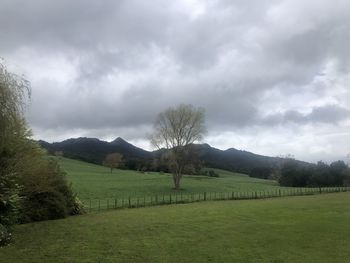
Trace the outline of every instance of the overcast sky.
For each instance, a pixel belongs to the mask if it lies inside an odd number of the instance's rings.
[[[19,74],[24,74],[32,86],[32,96],[27,115],[35,138],[50,141],[60,141],[67,138],[84,136],[110,140],[120,136],[138,146],[151,149],[146,137],[150,132],[157,114],[170,106],[186,103],[205,108],[208,133],[204,141],[217,148],[224,149],[232,147],[272,156],[291,154],[300,159],[309,161],[345,159],[350,150],[350,0],[223,0],[219,1],[185,0],[170,1],[158,0],[107,0],[103,1],[87,0],[30,0],[0,0],[0,55],[11,70]]]

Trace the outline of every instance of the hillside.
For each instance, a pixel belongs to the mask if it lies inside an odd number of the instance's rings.
[[[159,150],[151,152],[144,150],[133,145],[119,137],[111,142],[104,141],[94,138],[82,138],[70,139],[60,142],[50,143],[43,141],[39,141],[40,145],[49,151],[50,154],[61,151],[65,157],[84,161],[97,164],[102,164],[104,159],[107,154],[117,152],[122,154],[124,158],[126,168],[136,170],[144,168],[147,170],[153,170],[153,158],[157,158],[166,150]],[[249,173],[254,167],[278,167],[283,159],[278,157],[270,157],[239,150],[232,148],[225,150],[216,149],[207,144],[196,144],[195,146],[199,155],[199,158],[206,167],[211,167],[228,170],[236,172]]]
[[[247,175],[221,170],[215,170],[221,177],[191,176],[186,176],[182,179],[181,190],[177,191],[173,189],[172,177],[165,173],[164,174],[156,172],[143,173],[131,170],[125,170],[115,169],[112,174],[109,169],[102,166],[71,159],[63,158],[59,158],[58,161],[63,170],[67,173],[67,179],[72,183],[73,189],[84,203],[88,205],[91,200],[94,207],[100,199],[104,204],[109,198],[112,202],[116,198],[141,197],[150,197],[174,194],[196,194],[205,192],[209,193],[226,193],[237,192],[260,191],[275,191],[281,188],[276,181],[270,180],[266,180],[248,177]]]
[[[250,152],[239,150],[232,148],[226,150],[222,150],[214,148],[207,144],[199,144],[195,146],[197,147],[200,159],[204,162],[207,167],[212,167],[227,170],[233,171],[237,172],[248,173],[254,168],[259,167],[272,167],[270,168],[278,167],[283,159],[278,157],[271,157],[260,155],[255,154]]]
[[[107,154],[118,152],[122,154],[127,168],[136,170],[152,161],[153,155],[151,152],[146,151],[131,144],[119,137],[112,142],[108,142],[93,138],[88,138],[80,137],[82,138],[70,139],[60,142],[50,143],[43,141],[39,141],[39,144],[51,154],[58,152],[62,152],[65,157],[84,161],[101,165]]]

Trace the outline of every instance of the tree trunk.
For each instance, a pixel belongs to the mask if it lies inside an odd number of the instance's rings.
[[[173,175],[174,185],[175,189],[178,190],[180,189],[180,182],[182,175],[178,173],[174,173]]]

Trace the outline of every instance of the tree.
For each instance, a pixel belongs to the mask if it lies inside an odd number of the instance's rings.
[[[255,167],[253,168],[252,168],[249,174],[250,177],[252,177],[264,179],[268,179],[272,173],[273,172],[272,168],[268,167]]]
[[[122,162],[123,156],[119,153],[111,153],[106,156],[104,163],[104,165],[110,168],[112,174],[112,172],[114,168],[118,168]]]
[[[10,241],[10,234],[11,226],[18,222],[27,222],[35,220],[41,220],[59,218],[64,217],[75,212],[76,208],[75,197],[67,181],[63,172],[54,160],[48,160],[44,151],[30,138],[31,134],[26,124],[24,117],[24,110],[26,101],[30,94],[29,83],[21,77],[9,72],[0,62],[0,246],[5,245]]]
[[[175,189],[180,189],[180,181],[183,175],[183,173],[186,167],[190,162],[195,152],[193,147],[191,147],[194,142],[201,140],[206,131],[205,124],[205,117],[204,110],[200,108],[195,108],[191,105],[186,105],[182,104],[174,108],[170,108],[159,114],[154,125],[154,131],[151,140],[152,145],[159,149],[164,148],[168,149],[166,157],[170,171],[172,172]]]
[[[25,139],[27,132],[23,116],[23,110],[26,98],[29,93],[29,84],[25,79],[9,72],[0,60],[0,246],[5,245],[10,239],[10,234],[8,228],[12,225],[17,222],[19,216],[20,198],[20,187],[16,181],[17,171],[15,168],[17,152],[21,143]]]

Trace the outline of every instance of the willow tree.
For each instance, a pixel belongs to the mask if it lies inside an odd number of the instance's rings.
[[[11,240],[10,230],[12,225],[18,222],[26,222],[60,218],[71,214],[81,212],[79,205],[75,200],[73,193],[62,171],[54,160],[46,158],[45,153],[31,138],[29,129],[26,124],[24,116],[24,111],[26,102],[30,95],[29,88],[29,83],[22,77],[10,72],[0,63],[0,246],[5,245]]]
[[[15,74],[9,72],[4,65],[0,63],[0,132],[0,152],[2,152],[9,147],[10,144],[16,142],[18,139],[26,129],[25,123],[23,115],[23,111],[25,104],[26,98],[28,98],[30,94],[29,90],[29,82],[22,77]]]
[[[205,123],[205,114],[203,108],[196,108],[191,105],[182,104],[176,107],[172,107],[159,114],[154,125],[154,131],[151,137],[151,143],[159,149],[164,148],[168,149],[167,153],[167,157],[169,168],[173,175],[174,185],[175,189],[180,189],[180,183],[185,168],[191,161],[194,154],[195,154],[192,147],[193,143],[200,141],[206,132]]]
[[[15,166],[18,158],[16,158],[18,146],[22,143],[20,142],[26,138],[27,131],[23,115],[23,110],[26,98],[29,94],[29,84],[25,79],[9,72],[0,60],[0,246],[4,245],[9,242],[11,236],[8,232],[8,227],[14,224],[17,220],[18,216],[20,201],[19,193],[20,189],[15,179],[16,171]]]

